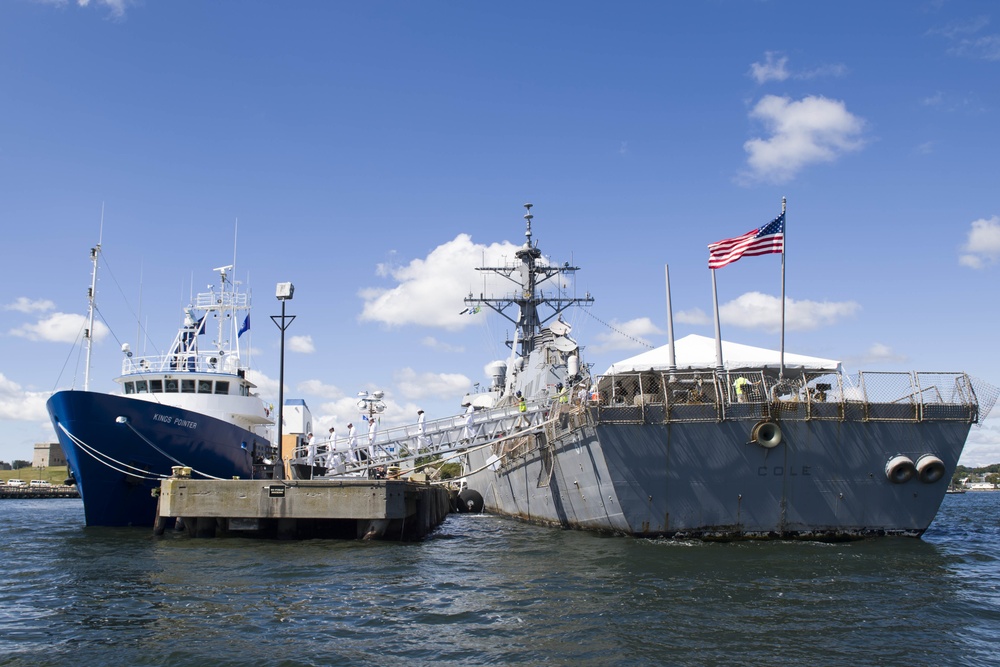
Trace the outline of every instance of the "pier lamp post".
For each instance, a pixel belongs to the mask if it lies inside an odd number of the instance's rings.
[[[384,412],[386,408],[385,404],[382,400],[384,396],[384,392],[380,390],[370,393],[364,390],[358,393],[359,400],[357,404],[359,411],[366,415],[370,432],[377,416]],[[374,440],[370,438],[369,445],[373,450],[369,453],[374,456]],[[369,461],[370,466],[373,461]]]
[[[284,475],[283,462],[281,458],[283,430],[283,402],[285,331],[296,316],[285,316],[286,302],[293,299],[294,287],[291,282],[277,283],[276,296],[281,303],[281,316],[271,316],[272,320],[281,331],[280,348],[279,393],[277,446],[277,458],[273,472],[273,479],[283,479]]]
[[[386,410],[386,405],[382,400],[384,396],[384,392],[380,390],[371,393],[364,391],[358,392],[359,400],[357,405],[362,414],[366,413],[370,421],[377,415],[382,413]]]

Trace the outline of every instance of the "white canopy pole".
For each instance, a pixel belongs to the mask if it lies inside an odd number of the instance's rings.
[[[672,314],[671,295],[669,275],[669,265],[665,265],[666,293],[667,318],[668,326],[668,342],[669,348],[668,352],[669,370],[672,374],[676,370],[676,366],[674,340],[674,334]]]
[[[716,273],[715,269],[711,269],[714,313],[716,351],[717,370],[721,373],[724,369],[722,351],[722,344],[720,322],[720,318],[718,302],[716,278]]]

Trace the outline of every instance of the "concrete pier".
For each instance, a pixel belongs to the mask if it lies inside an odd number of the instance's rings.
[[[173,477],[161,482],[155,533],[162,534],[171,518],[176,520],[194,537],[229,535],[293,539],[327,538],[356,539],[417,540],[423,538],[443,521],[450,509],[450,494],[446,489],[406,480],[365,479],[305,480],[197,480]]]

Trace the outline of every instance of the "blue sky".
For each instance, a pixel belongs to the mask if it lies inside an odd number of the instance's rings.
[[[676,335],[713,335],[708,243],[743,233],[776,217],[787,196],[787,351],[842,360],[848,370],[964,371],[1000,386],[995,292],[1000,254],[1000,85],[1000,7],[977,1],[608,3],[56,1],[11,0],[0,4],[0,215],[7,244],[0,270],[0,459],[31,458],[32,443],[53,438],[43,405],[52,390],[82,386],[83,360],[75,344],[86,307],[90,248],[104,232],[98,301],[104,323],[93,357],[91,389],[114,390],[124,341],[139,350],[137,317],[158,349],[168,347],[190,295],[214,280],[212,269],[237,259],[237,277],[253,289],[252,361],[258,385],[277,400],[279,333],[267,316],[279,313],[274,283],[294,282],[285,376],[286,396],[306,399],[321,429],[356,419],[356,393],[367,388],[387,391],[386,423],[412,422],[419,407],[432,419],[453,413],[491,360],[504,357],[505,322],[484,316],[459,316],[466,293],[481,291],[480,259],[508,257],[523,238],[522,203],[533,202],[535,240],[552,260],[581,266],[571,290],[594,295],[595,306],[568,318],[596,370],[666,341],[664,265],[670,264]],[[717,272],[725,339],[776,349],[780,258],[746,258]],[[973,465],[1000,461],[1000,426],[975,427],[961,462]]]

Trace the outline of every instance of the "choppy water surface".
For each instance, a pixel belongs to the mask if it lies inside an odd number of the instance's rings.
[[[990,665],[1000,654],[1000,492],[948,496],[935,523],[922,540],[895,538],[836,544],[777,542],[715,543],[637,540],[534,527],[490,516],[451,515],[431,539],[414,544],[323,541],[279,542],[233,539],[194,540],[180,534],[155,539],[147,529],[85,529],[79,500],[0,500],[0,665],[128,664],[133,665],[332,665],[336,664],[557,665]]]

